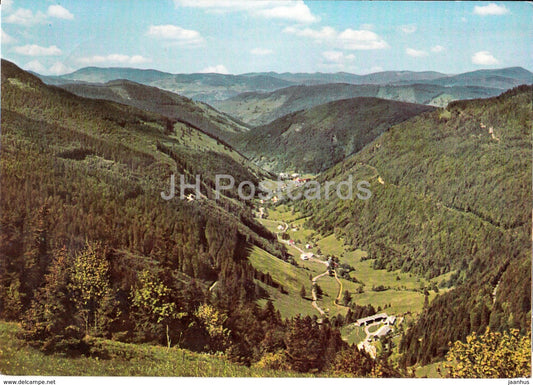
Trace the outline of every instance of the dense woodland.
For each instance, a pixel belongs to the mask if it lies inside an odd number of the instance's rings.
[[[330,102],[305,110],[288,114],[266,125],[255,128],[233,139],[237,147],[241,148],[244,153],[266,168],[281,172],[289,170],[306,173],[316,173],[324,171],[360,150],[394,125],[423,112],[433,110],[430,106],[384,100],[376,98],[355,98]]]
[[[396,126],[358,154],[319,176],[319,180],[346,180],[350,173],[357,180],[368,180],[371,184],[372,198],[365,201],[356,199],[343,201],[337,199],[299,202],[297,207],[310,217],[309,223],[325,234],[335,233],[349,245],[367,250],[375,268],[410,272],[433,278],[451,272],[448,279],[440,279],[440,286],[454,288],[436,298],[402,339],[403,364],[428,363],[447,354],[449,341],[464,340],[472,332],[482,333],[488,325],[494,330],[520,329],[529,331],[531,315],[531,244],[531,86],[521,86],[492,99],[454,102],[446,108],[423,114]],[[488,131],[493,126],[494,138]]]

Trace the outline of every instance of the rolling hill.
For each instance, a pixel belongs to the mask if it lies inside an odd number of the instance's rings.
[[[266,124],[284,115],[331,101],[357,97],[374,97],[411,103],[424,104],[436,106],[444,106],[451,101],[456,100],[480,98],[495,96],[502,91],[498,89],[473,86],[457,86],[447,87],[430,84],[416,84],[399,86],[383,85],[357,85],[336,83],[307,86],[293,86],[266,93],[253,92],[249,93],[244,93],[223,101],[216,101],[212,104],[220,110],[243,121],[252,125],[259,125]]]
[[[533,74],[529,71],[521,67],[510,67],[499,69],[486,69],[468,72],[460,74],[448,74],[432,71],[385,71],[373,73],[365,75],[358,75],[344,72],[332,73],[279,73],[273,72],[244,74],[244,76],[256,76],[260,75],[272,77],[302,85],[312,85],[332,83],[344,83],[358,85],[393,85],[432,84],[446,86],[474,86],[503,89],[509,89],[518,85],[525,84],[531,84],[533,81]]]
[[[278,73],[274,72],[260,73],[254,73],[244,74],[247,76],[253,76],[264,75],[269,76],[303,85],[311,85],[333,83],[364,84],[388,84],[400,81],[406,81],[414,83],[423,80],[432,80],[447,76],[446,74],[432,71],[423,71],[419,72],[411,71],[383,71],[364,75],[358,75],[344,72],[330,73]]]
[[[434,107],[385,100],[374,98],[353,98],[326,103],[307,110],[291,113],[268,124],[251,130],[235,139],[235,145],[258,164],[267,169],[279,172],[292,170],[300,172],[318,173],[325,170],[360,150],[392,126],[423,112],[431,111]]]
[[[533,73],[521,67],[510,67],[508,68],[489,70],[479,70],[456,75],[448,76],[431,80],[422,81],[422,83],[435,84],[448,87],[457,86],[476,86],[493,88],[497,88],[503,90],[509,89],[516,86],[524,84],[533,84]]]
[[[453,102],[446,108],[422,114],[393,127],[358,153],[333,167],[316,178],[321,183],[347,180],[349,175],[369,182],[372,195],[369,200],[302,200],[295,205],[301,216],[309,216],[309,225],[325,234],[335,234],[349,245],[366,249],[375,269],[399,270],[432,278],[451,272],[450,278],[440,282],[440,287],[456,287],[447,293],[441,294],[425,309],[420,318],[406,333],[400,344],[403,365],[424,364],[442,358],[448,350],[450,341],[463,340],[472,332],[483,333],[488,325],[493,330],[516,328],[525,333],[530,329],[531,309],[531,209],[532,129],[531,124],[532,86],[520,86],[494,98]]]
[[[217,111],[205,103],[197,102],[171,92],[125,80],[115,80],[102,84],[69,84],[61,85],[62,88],[79,96],[95,99],[104,99],[128,105],[165,116],[173,120],[192,125],[211,135],[224,139],[234,133],[246,132],[248,127],[232,118]]]
[[[293,85],[294,83],[266,75],[249,76],[220,74],[216,73],[172,74],[154,70],[145,70],[130,68],[110,68],[86,67],[69,74],[58,76],[43,76],[42,80],[53,85],[77,82],[88,83],[103,83],[121,79],[152,86],[179,94],[199,101],[210,102],[216,100],[225,99],[246,91],[269,91]]]

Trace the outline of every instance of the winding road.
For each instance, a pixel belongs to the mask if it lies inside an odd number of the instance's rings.
[[[321,316],[325,316],[326,312],[318,306],[317,302],[316,283],[320,278],[328,274],[328,269],[326,271],[312,278],[312,289],[311,293],[312,297],[312,301],[311,305],[318,311]],[[300,248],[295,245],[289,243],[289,241],[282,239],[281,234],[285,233],[288,230],[289,226],[286,222],[267,219],[263,219],[272,222],[278,223],[284,227],[283,229],[276,233],[279,241],[296,250],[301,254],[305,252]],[[342,283],[338,277],[336,272],[334,269],[334,276],[339,286],[338,296],[333,301],[334,305],[340,308],[348,309],[348,307],[338,304],[341,298],[343,286]],[[309,260],[318,263],[320,263],[328,267],[328,263],[318,258],[314,256],[309,257]]]

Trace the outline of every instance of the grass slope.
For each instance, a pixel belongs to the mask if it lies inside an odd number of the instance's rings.
[[[424,298],[422,287],[428,287],[431,282],[414,274],[398,271],[377,270],[372,267],[373,261],[366,258],[368,252],[358,249],[354,250],[344,245],[334,234],[324,237],[312,229],[305,227],[305,218],[298,218],[298,213],[293,213],[284,206],[279,206],[274,209],[268,210],[269,218],[260,221],[273,232],[278,232],[277,227],[282,221],[296,227],[296,231],[288,230],[291,239],[295,240],[298,247],[303,248],[306,243],[317,243],[321,254],[337,256],[341,264],[348,264],[355,269],[349,274],[364,284],[364,293],[357,292],[360,284],[341,278],[343,289],[351,293],[352,302],[362,305],[372,304],[375,308],[381,307],[391,314],[419,313],[423,310]],[[279,309],[283,317],[290,317],[299,314],[319,315],[317,311],[311,307],[310,298],[311,285],[310,278],[325,272],[325,265],[312,261],[301,261],[300,252],[290,245],[288,250],[293,257],[295,264],[285,262],[256,247],[250,252],[250,261],[255,268],[261,271],[270,273],[274,280],[282,284],[289,294],[284,294],[270,288],[266,288],[275,306]],[[318,303],[321,308],[328,311],[328,315],[346,314],[346,309],[335,305],[334,301],[339,292],[339,286],[333,277],[325,276],[317,280],[325,295]],[[308,299],[302,299],[299,294],[302,286],[306,289]],[[374,291],[373,288],[381,285],[388,287],[386,291]],[[443,275],[431,280],[436,283],[448,277]],[[433,300],[437,293],[430,291],[429,300]],[[441,289],[441,294],[448,289]],[[316,253],[317,248],[310,250]]]
[[[0,322],[0,374],[11,376],[134,376],[159,377],[301,377],[306,375],[287,371],[278,371],[247,367],[231,363],[220,356],[196,353],[187,350],[176,348],[167,349],[161,346],[130,344],[109,340],[100,339],[94,340],[97,353],[108,355],[109,359],[102,359],[96,356],[82,356],[75,358],[58,355],[48,355],[27,345],[15,337],[20,330],[19,326],[14,323]]]

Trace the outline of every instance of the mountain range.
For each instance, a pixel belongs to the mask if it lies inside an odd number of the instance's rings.
[[[528,84],[533,82],[533,74],[522,68],[516,67],[493,70],[480,70],[457,75],[447,75],[436,72],[388,71],[365,75],[358,75],[346,73],[326,74],[322,73],[306,74],[298,73],[294,74],[269,72],[263,73],[252,73],[240,75],[229,75],[213,73],[181,74],[174,74],[153,70],[145,70],[129,68],[110,68],[86,67],[69,74],[58,76],[41,76],[42,80],[49,84],[63,84],[71,82],[104,83],[113,80],[124,79],[174,92],[196,100],[208,102],[227,99],[244,92],[267,92],[295,85],[307,85],[331,83],[343,83],[360,85],[365,84],[375,84],[380,85],[426,83],[447,86],[480,86],[505,90],[520,84]]]

